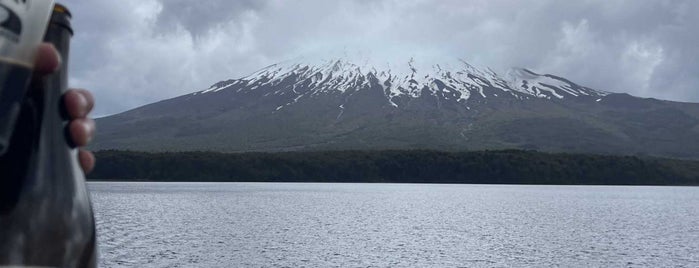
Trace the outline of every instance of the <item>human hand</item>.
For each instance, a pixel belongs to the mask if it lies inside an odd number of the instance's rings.
[[[70,134],[69,137],[72,143],[78,147],[84,147],[91,141],[95,131],[95,121],[87,116],[94,107],[94,99],[92,95],[89,91],[82,89],[71,89],[63,95],[63,99],[70,122],[67,127]],[[44,76],[52,73],[58,70],[61,60],[57,51],[53,45],[46,43],[42,43],[39,48],[35,64],[34,75],[36,77]],[[95,160],[94,155],[89,151],[83,149],[79,149],[78,160],[84,172],[89,173],[94,168]]]

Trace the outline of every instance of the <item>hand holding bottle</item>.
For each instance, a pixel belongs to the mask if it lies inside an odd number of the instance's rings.
[[[92,96],[86,90],[67,90],[70,40],[74,34],[71,24],[71,15],[67,8],[50,0],[36,1],[24,1],[0,0],[0,7],[4,12],[5,24],[0,24],[0,30],[4,29],[4,39],[0,39],[0,52],[4,52],[0,68],[0,81],[5,81],[0,86],[0,134],[0,188],[0,266],[43,267],[96,267],[97,250],[95,224],[83,171],[89,171],[92,167],[94,159],[91,153],[75,149],[87,144],[94,133],[94,121],[86,117],[93,106]],[[43,33],[43,37],[37,39],[36,35]]]
[[[71,143],[79,147],[86,146],[91,140],[94,134],[95,128],[95,122],[88,116],[94,106],[94,99],[92,95],[89,91],[82,89],[71,89],[64,95],[63,100],[68,115],[71,121],[67,126],[70,134]],[[34,70],[34,79],[53,73],[60,67],[60,58],[55,48],[51,44],[44,43],[39,48]],[[94,155],[89,151],[81,149],[78,155],[80,164],[85,173],[89,173],[93,169],[95,161]]]

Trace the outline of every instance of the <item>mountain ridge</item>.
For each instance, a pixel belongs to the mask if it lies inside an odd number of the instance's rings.
[[[685,158],[699,158],[699,142],[694,135],[699,135],[699,104],[683,103],[633,97],[627,94],[611,93],[582,86],[562,77],[546,74],[542,75],[526,69],[513,69],[503,76],[489,69],[480,70],[460,59],[447,64],[420,64],[413,58],[399,66],[388,64],[383,68],[368,62],[357,64],[345,59],[332,58],[308,61],[294,60],[271,65],[245,77],[221,81],[204,90],[148,105],[116,115],[100,119],[95,149],[122,149],[152,151],[185,151],[198,150],[227,152],[368,149],[422,149],[453,150],[528,149],[556,152],[651,155]]]
[[[301,61],[289,61],[270,65],[242,78],[217,82],[208,89],[192,93],[194,95],[221,91],[243,83],[251,90],[267,85],[277,86],[286,79],[293,76],[303,77],[290,87],[297,94],[296,87],[303,83],[314,93],[331,90],[343,93],[351,87],[368,87],[371,82],[381,87],[391,105],[398,106],[392,99],[404,96],[419,97],[425,89],[434,94],[441,90],[452,95],[444,97],[455,97],[459,101],[466,101],[477,94],[486,99],[486,94],[491,93],[491,97],[498,97],[497,93],[485,92],[492,89],[517,98],[555,98],[562,99],[566,97],[592,96],[603,97],[611,93],[580,86],[566,79],[548,74],[541,75],[524,68],[511,68],[504,78],[489,68],[484,71],[478,69],[463,60],[459,59],[452,65],[433,64],[426,72],[416,67],[413,57],[397,72],[387,63],[388,69],[378,69],[374,66],[356,64],[340,57],[327,60],[319,60],[315,65]],[[283,88],[275,91],[275,95],[282,92]]]

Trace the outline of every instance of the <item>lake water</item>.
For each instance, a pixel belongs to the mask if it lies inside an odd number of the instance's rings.
[[[559,267],[699,267],[699,187],[518,186],[470,185],[329,184],[220,183],[90,183],[97,220],[101,267]]]

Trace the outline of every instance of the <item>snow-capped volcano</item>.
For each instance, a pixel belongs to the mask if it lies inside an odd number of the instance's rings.
[[[509,149],[530,149],[550,151],[656,155],[699,158],[699,105],[638,98],[625,94],[611,93],[588,88],[554,75],[541,75],[526,69],[513,69],[501,75],[488,68],[477,68],[462,60],[436,61],[419,61],[410,57],[387,63],[374,58],[327,57],[323,59],[300,58],[268,66],[248,76],[219,82],[205,90],[148,105],[120,114],[98,120],[99,130],[94,149],[122,149],[156,151],[206,150],[232,152],[249,151],[419,149],[456,150]]]
[[[274,92],[264,95],[294,95],[294,102],[301,98],[327,93],[344,93],[375,88],[379,88],[390,105],[398,108],[401,97],[418,98],[425,94],[441,97],[445,100],[452,100],[467,105],[469,100],[502,97],[510,97],[518,99],[538,98],[543,99],[559,99],[585,97],[598,99],[610,93],[581,86],[562,78],[551,75],[541,75],[522,68],[513,68],[503,76],[488,68],[481,70],[462,60],[455,60],[448,63],[419,66],[413,58],[397,64],[388,63],[372,65],[367,61],[359,60],[360,64],[341,58],[308,60],[302,58],[271,65],[243,78],[219,82],[206,89],[192,95],[221,92],[225,90],[252,91],[262,88],[274,88]],[[282,109],[288,103],[277,108]]]

